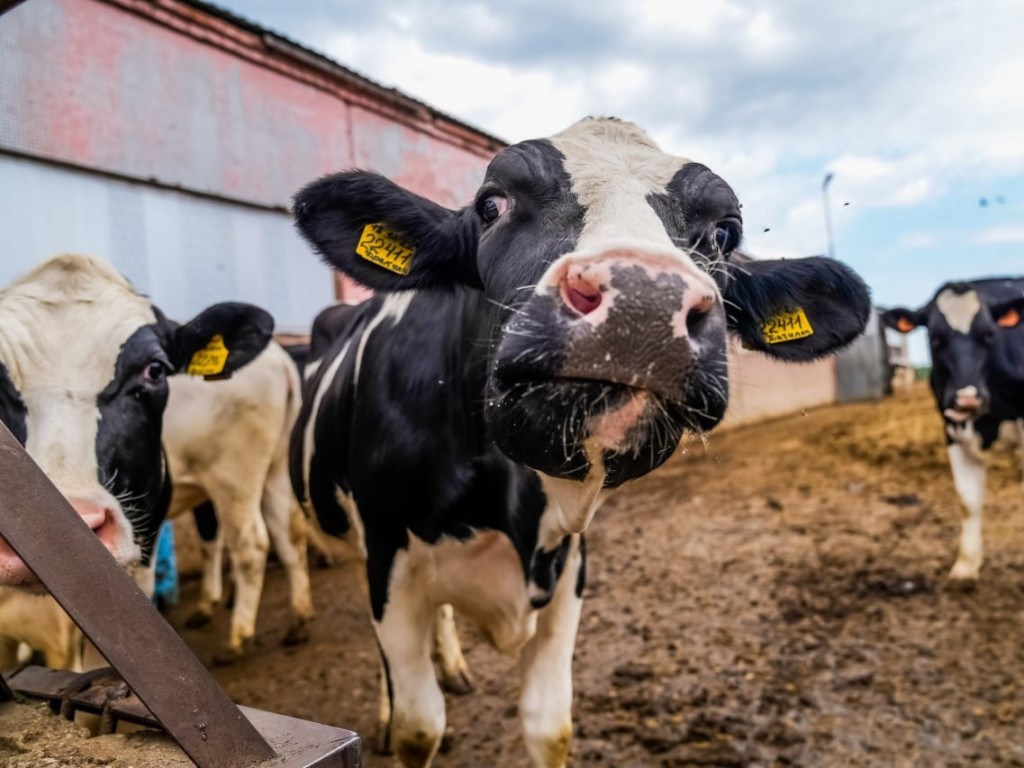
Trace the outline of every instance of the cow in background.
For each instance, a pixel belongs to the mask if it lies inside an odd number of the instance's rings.
[[[194,628],[209,623],[214,605],[222,599],[223,549],[228,548],[236,593],[227,645],[217,656],[217,662],[233,661],[253,639],[270,538],[289,579],[292,622],[284,637],[287,645],[308,639],[308,623],[313,614],[307,559],[305,519],[293,496],[288,473],[288,440],[301,404],[301,384],[297,368],[283,347],[274,342],[228,382],[209,382],[188,376],[172,379],[163,433],[174,488],[169,514],[173,518],[209,502],[197,517],[204,552],[204,570],[199,604],[187,623]]]
[[[848,343],[862,332],[870,311],[868,291],[853,271],[828,258],[752,261],[737,253],[742,231],[740,204],[726,182],[699,163],[666,154],[636,125],[612,119],[587,119],[550,138],[514,144],[496,155],[471,206],[450,211],[369,172],[353,171],[317,180],[296,195],[293,211],[301,232],[327,262],[381,294],[359,306],[347,332],[338,336],[311,377],[292,442],[293,483],[329,536],[358,536],[365,543],[371,614],[386,674],[385,731],[403,764],[429,766],[445,728],[445,705],[431,665],[431,632],[437,607],[448,602],[478,625],[497,648],[520,658],[520,716],[530,757],[539,766],[565,765],[572,732],[572,658],[585,578],[583,533],[612,490],[651,471],[672,456],[684,432],[707,432],[720,421],[727,403],[726,331],[737,333],[748,346],[790,361],[812,360]]]
[[[940,287],[931,300],[919,309],[894,308],[882,313],[886,325],[904,334],[922,327],[928,332],[932,362],[930,385],[945,427],[945,438],[954,484],[965,510],[957,558],[950,572],[951,580],[977,581],[983,560],[982,525],[986,475],[985,454],[1001,434],[1015,433],[1024,455],[1024,278],[992,278],[948,283]]]
[[[284,637],[285,644],[295,644],[308,639],[308,624],[313,614],[307,559],[305,519],[292,494],[288,472],[288,440],[300,406],[301,388],[298,371],[287,353],[273,341],[261,353],[228,381],[206,381],[199,377],[173,376],[163,423],[163,438],[173,489],[168,518],[173,518],[195,509],[204,558],[200,601],[186,624],[193,628],[209,625],[214,605],[222,599],[223,550],[227,546],[236,590],[228,641],[213,659],[226,664],[239,656],[253,639],[268,549],[268,534],[285,569],[291,589],[292,622]],[[34,623],[17,620],[6,608],[0,592],[0,642],[6,641],[9,665],[11,640],[16,639],[43,653],[48,666],[75,668],[76,657],[64,649],[74,646],[75,626],[51,598],[41,598],[33,604]],[[141,580],[147,590],[153,579],[147,569]],[[100,660],[90,652],[86,662],[91,666]]]

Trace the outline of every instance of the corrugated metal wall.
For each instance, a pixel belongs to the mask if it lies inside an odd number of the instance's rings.
[[[315,311],[333,301],[332,273],[311,255],[286,214],[251,209],[172,191],[47,165],[35,161],[0,155],[0,232],[4,232],[0,256],[0,286],[57,252],[77,252],[103,256],[172,317],[185,320],[209,304],[229,299],[247,301],[267,308],[275,317],[279,331],[305,334]]]
[[[837,381],[837,401],[842,402],[854,402],[864,400],[879,399],[891,393],[891,376],[888,360],[888,351],[881,322],[877,312],[873,312],[864,333],[851,345],[837,354],[836,359]]]

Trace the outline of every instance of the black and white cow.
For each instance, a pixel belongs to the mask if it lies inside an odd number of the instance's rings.
[[[736,331],[749,346],[788,360],[808,360],[827,354],[862,332],[870,307],[866,287],[850,269],[826,258],[754,262],[737,254],[742,228],[739,202],[727,184],[703,165],[663,153],[638,126],[613,119],[587,119],[548,139],[523,142],[501,151],[492,161],[474,203],[459,211],[447,210],[372,173],[353,171],[317,180],[297,195],[293,212],[302,233],[327,262],[383,294],[358,306],[309,380],[292,443],[293,484],[325,533],[343,538],[353,532],[365,541],[372,618],[386,671],[391,745],[406,766],[429,765],[445,728],[444,702],[431,663],[431,633],[436,609],[447,602],[476,623],[497,648],[521,658],[520,712],[528,751],[537,766],[562,766],[568,755],[571,733],[571,663],[584,583],[584,531],[611,490],[650,471],[671,457],[684,431],[708,431],[721,419],[727,403],[726,331]],[[776,345],[774,329],[795,323],[812,331]]]
[[[982,522],[986,473],[985,454],[1002,432],[1015,431],[1024,454],[1024,278],[994,278],[943,284],[929,302],[919,309],[893,308],[882,315],[886,325],[905,334],[919,327],[928,329],[932,362],[930,385],[945,424],[946,444],[955,486],[965,509],[958,555],[949,576],[955,580],[977,580],[983,559]]]
[[[64,255],[49,260],[0,291],[0,417],[121,565],[147,564],[158,528],[166,514],[171,490],[161,444],[162,417],[168,396],[168,376],[188,368],[224,377],[246,364],[266,346],[273,328],[271,315],[253,306],[236,303],[215,304],[184,325],[173,324],[108,264],[88,256]],[[27,565],[0,538],[0,585],[39,593],[43,590]]]

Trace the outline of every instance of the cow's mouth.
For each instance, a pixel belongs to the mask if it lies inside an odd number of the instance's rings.
[[[610,488],[644,474],[665,461],[672,455],[685,431],[704,431],[718,422],[724,410],[724,401],[719,407],[705,398],[703,402],[707,409],[693,407],[671,400],[649,390],[599,379],[553,377],[505,379],[494,385],[487,404],[487,417],[496,443],[509,457],[553,477],[581,480],[587,475],[595,447],[601,450],[607,475],[606,484]]]
[[[944,410],[943,415],[949,420],[958,424],[963,424],[969,421],[974,420],[983,415],[981,408],[966,408],[952,407]]]
[[[35,574],[4,538],[0,536],[0,586],[8,586],[17,587],[32,592],[44,592],[45,589]],[[104,508],[81,514],[83,520],[112,554],[116,554],[121,537],[121,532],[113,511],[107,508]]]

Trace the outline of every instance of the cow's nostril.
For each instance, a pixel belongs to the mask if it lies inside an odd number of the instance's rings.
[[[686,326],[688,334],[692,337],[695,335],[714,306],[715,300],[714,296],[710,294],[704,294],[695,300],[688,309],[686,316]]]
[[[601,304],[601,296],[599,292],[594,294],[586,293],[574,287],[567,288],[567,298],[570,305],[582,314],[588,314],[596,309]]]
[[[581,314],[586,315],[597,309],[602,304],[602,293],[600,287],[589,280],[578,272],[573,275],[571,271],[566,277],[561,286],[561,292],[564,302]]]

